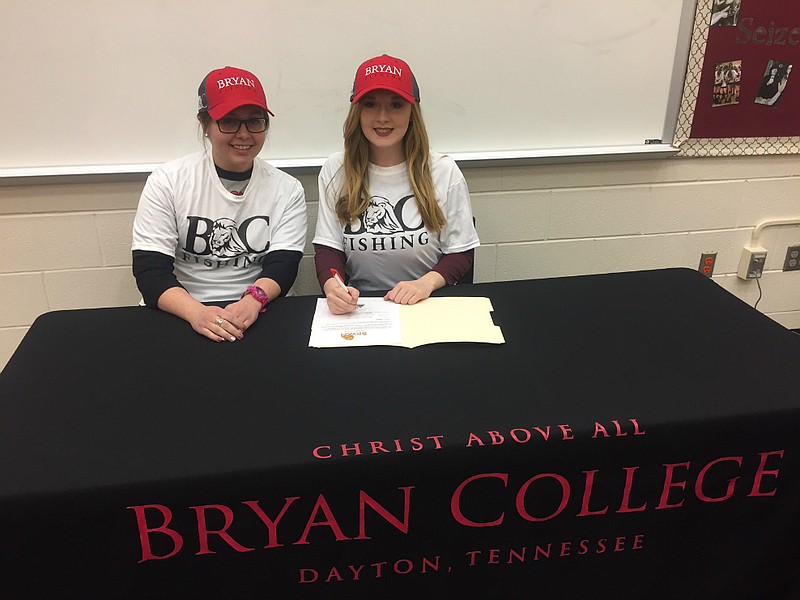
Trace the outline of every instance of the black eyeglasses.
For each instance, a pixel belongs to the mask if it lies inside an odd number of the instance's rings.
[[[262,117],[245,119],[239,119],[228,117],[224,117],[216,121],[220,132],[229,134],[238,133],[243,123],[250,133],[260,133],[266,131],[267,127],[267,119]]]

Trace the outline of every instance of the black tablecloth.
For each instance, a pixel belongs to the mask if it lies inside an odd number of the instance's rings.
[[[409,349],[394,347],[314,349],[307,346],[316,298],[298,297],[275,300],[241,342],[214,344],[171,315],[140,307],[53,312],[39,317],[0,376],[0,586],[13,598],[524,598],[538,597],[709,598],[797,598],[800,526],[800,336],[786,330],[692,270],[671,270],[459,286],[439,294],[489,296],[505,345],[441,344]]]

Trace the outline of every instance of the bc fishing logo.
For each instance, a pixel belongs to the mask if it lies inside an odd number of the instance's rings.
[[[394,204],[384,197],[373,196],[367,209],[352,223],[348,223],[344,228],[344,248],[352,251],[390,251],[403,250],[428,244],[430,236],[426,230],[412,193],[401,198]]]
[[[207,218],[195,216],[187,217],[189,224],[186,235],[183,251],[199,256],[213,256],[219,258],[232,258],[246,254],[255,254],[266,252],[269,248],[269,228],[270,220],[268,216],[259,215],[250,217],[238,225],[232,218],[220,218],[213,221]]]

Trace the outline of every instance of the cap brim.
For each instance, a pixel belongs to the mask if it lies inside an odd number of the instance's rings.
[[[269,108],[264,104],[250,101],[246,102],[234,101],[222,102],[213,108],[208,110],[208,114],[215,120],[218,120],[234,110],[243,106],[256,106],[266,111],[271,116],[275,116]]]
[[[375,85],[377,86],[367,87],[351,97],[351,103],[355,103],[368,93],[377,90],[385,90],[397,94],[406,100],[411,103],[416,103],[417,99],[412,95],[407,94],[405,91],[385,85]]]

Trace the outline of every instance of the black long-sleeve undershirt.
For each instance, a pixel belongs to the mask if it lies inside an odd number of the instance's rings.
[[[174,273],[174,258],[165,254],[155,251],[133,250],[132,255],[132,269],[138,288],[142,295],[145,303],[148,307],[157,308],[158,300],[165,291],[174,287],[183,287],[178,280]],[[267,254],[262,262],[261,277],[273,279],[280,287],[282,294],[289,290],[296,278],[300,261],[302,257],[302,251],[276,250]],[[232,298],[231,302],[239,298]]]

